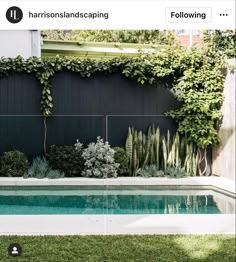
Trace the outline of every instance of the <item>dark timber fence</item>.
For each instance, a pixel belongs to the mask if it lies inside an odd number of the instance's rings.
[[[100,136],[109,141],[112,146],[120,146],[124,145],[129,125],[144,131],[152,124],[160,127],[162,133],[164,133],[169,129],[173,133],[176,129],[176,123],[170,118],[165,117],[163,113],[178,107],[179,103],[175,99],[170,90],[171,84],[170,78],[154,85],[140,85],[135,81],[127,79],[120,74],[102,75],[98,75],[91,78],[81,78],[78,74],[60,72],[52,80],[53,114],[47,120],[47,146],[54,144],[74,144],[77,139],[86,144],[92,141],[96,141],[96,137]],[[14,149],[21,150],[32,157],[43,154],[44,128],[43,118],[40,111],[41,88],[34,76],[23,74],[16,74],[11,76],[0,78],[0,154],[6,151]]]

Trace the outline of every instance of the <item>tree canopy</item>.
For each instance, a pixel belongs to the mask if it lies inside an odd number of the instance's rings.
[[[205,43],[209,43],[213,45],[213,46],[216,50],[221,52],[225,54],[226,56],[230,58],[232,57],[236,57],[236,31],[234,30],[205,30],[203,34],[203,38]]]

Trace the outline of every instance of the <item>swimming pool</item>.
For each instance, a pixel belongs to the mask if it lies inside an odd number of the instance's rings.
[[[212,190],[161,190],[153,187],[142,189],[122,187],[110,188],[100,186],[99,188],[93,187],[39,187],[6,187],[0,188],[0,215],[93,215],[128,215],[151,214],[161,214],[165,215],[170,214],[235,214],[235,198],[223,194]]]
[[[6,204],[8,214],[2,209],[0,216],[0,235],[85,235],[130,234],[235,234],[235,184],[231,181],[224,178],[214,177],[191,177],[179,179],[155,178],[133,178],[99,179],[86,178],[54,179],[34,179],[12,178],[0,178],[0,196],[8,197],[8,203],[2,201],[2,207]],[[16,207],[20,207],[18,198],[18,202],[9,201],[10,196],[17,197],[51,197],[56,196],[60,199],[58,203],[62,202],[60,197],[65,198],[79,196],[80,198],[92,200],[93,205],[101,205],[96,199],[102,199],[102,208],[100,207],[100,214],[95,212],[95,207],[90,205],[90,213],[68,213],[68,206],[61,207],[66,209],[66,213],[58,212],[54,213],[55,202],[51,201],[50,205],[46,206],[34,201],[32,206],[28,205],[31,212],[24,214],[16,213]],[[131,196],[133,206],[131,206],[132,214],[118,213],[123,211],[128,212],[124,207],[124,203],[117,200],[123,199],[124,196]],[[188,210],[191,213],[183,213],[183,205],[189,202],[184,201],[180,202],[182,206],[173,202],[178,196],[182,197],[191,199],[191,205]],[[153,205],[153,201],[159,203],[159,208],[164,198],[168,200],[166,209],[159,209],[160,213],[148,213]],[[209,211],[213,205],[215,213],[206,213],[203,209]],[[32,212],[33,208],[41,208],[40,213]],[[119,204],[119,212],[117,208],[112,208],[111,204]],[[144,213],[134,214],[134,207],[137,207],[136,211],[141,211]],[[48,211],[41,215],[43,206]],[[109,201],[104,201],[109,194]],[[152,202],[147,196],[152,196]],[[145,201],[141,202],[142,195]],[[22,212],[23,204],[19,210]],[[155,212],[158,206],[154,206]],[[49,206],[52,210],[49,214]],[[87,206],[85,211],[89,212]],[[58,204],[55,209],[58,211]],[[108,202],[109,206],[104,204]],[[12,204],[12,208],[8,207]],[[112,213],[115,209],[116,213]],[[8,213],[11,209],[12,213]]]

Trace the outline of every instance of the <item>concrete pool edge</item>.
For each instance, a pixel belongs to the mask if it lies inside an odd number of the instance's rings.
[[[127,234],[209,234],[235,234],[235,215],[227,215],[223,214],[213,215],[193,215],[188,215],[108,215],[39,215],[35,216],[29,215],[16,215],[18,216],[6,215],[0,216],[0,222],[1,226],[0,231],[0,235],[93,235],[97,234],[102,235]]]
[[[175,178],[153,178],[131,177],[124,177],[103,179],[89,178],[83,178],[85,177],[77,178],[49,179],[39,179],[33,178],[25,179],[21,177],[19,178],[5,177],[0,177],[0,186],[35,186],[177,186],[181,187],[190,186],[197,187],[206,186],[214,188],[219,190],[226,191],[232,194],[236,194],[236,188],[235,181],[226,178],[220,177],[213,177],[190,177],[174,179]]]

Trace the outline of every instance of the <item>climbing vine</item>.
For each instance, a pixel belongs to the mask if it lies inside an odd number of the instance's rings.
[[[205,175],[207,171],[207,146],[215,146],[219,144],[218,129],[222,115],[220,110],[224,99],[223,94],[225,75],[225,68],[226,62],[223,56],[210,46],[206,46],[205,48],[199,49],[193,49],[181,57],[181,75],[176,82],[173,90],[178,101],[179,101],[183,104],[179,109],[166,113],[178,121],[178,130],[180,134],[184,134],[187,138],[198,146],[198,167],[200,175]]]
[[[14,59],[8,58],[0,58],[0,76],[5,76],[16,73],[25,73],[34,74],[38,80],[42,89],[41,108],[42,115],[46,117],[53,113],[53,99],[51,95],[51,79],[56,73],[61,71],[78,73],[83,77],[89,78],[99,73],[108,74],[119,72],[126,77],[134,80],[141,84],[148,83],[154,85],[158,79],[166,77],[172,77],[173,81],[173,85],[172,90],[175,95],[177,100],[181,102],[181,106],[176,110],[165,113],[176,120],[178,124],[178,132],[186,137],[197,145],[199,149],[199,166],[200,174],[204,175],[206,172],[206,151],[208,146],[215,146],[220,142],[217,133],[217,128],[222,117],[220,110],[223,102],[223,93],[226,63],[225,58],[210,45],[199,48],[195,47],[190,50],[185,50],[182,46],[164,46],[160,52],[153,54],[140,54],[140,56],[128,58],[126,57],[118,57],[107,61],[85,60],[81,60],[77,58],[69,59],[58,56],[44,60],[34,57],[24,60],[21,56]],[[201,171],[202,162],[205,161],[205,167]]]
[[[51,95],[51,79],[59,71],[80,73],[81,77],[86,77],[88,78],[98,73],[111,74],[109,73],[119,72],[129,78],[133,79],[142,84],[146,83],[153,84],[159,78],[175,74],[176,68],[178,68],[178,54],[172,47],[168,46],[159,53],[154,55],[142,55],[133,58],[119,57],[107,61],[85,60],[80,60],[79,58],[69,59],[57,56],[55,58],[51,58],[44,60],[34,57],[25,60],[20,56],[13,59],[11,58],[0,58],[0,75],[8,75],[18,73],[25,73],[34,74],[38,80],[42,89],[41,107],[41,111],[44,116],[48,116],[52,113],[53,107],[53,99]]]

